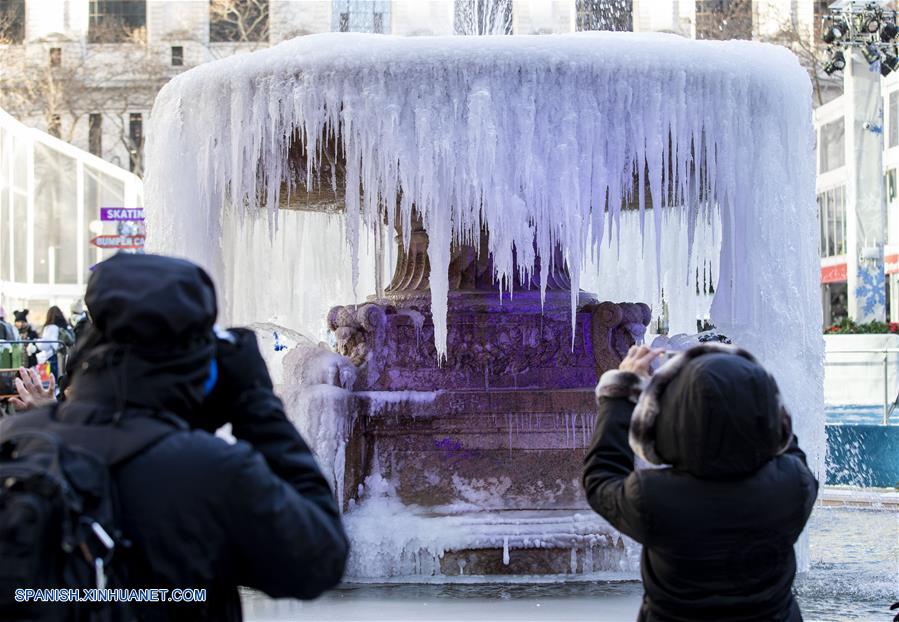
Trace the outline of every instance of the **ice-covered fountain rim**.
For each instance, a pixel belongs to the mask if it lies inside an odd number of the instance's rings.
[[[261,186],[269,191],[263,202],[273,216],[282,182],[291,177],[283,162],[294,127],[318,137],[329,123],[338,128],[348,154],[347,188],[366,187],[367,195],[347,191],[347,233],[354,256],[361,226],[380,220],[378,194],[390,198],[403,186],[401,220],[405,232],[413,203],[421,211],[430,242],[432,308],[438,349],[445,347],[447,268],[451,238],[472,237],[485,222],[498,273],[511,276],[512,248],[529,249],[536,234],[540,250],[563,245],[576,296],[583,256],[600,249],[601,236],[616,219],[634,168],[647,171],[650,193],[659,198],[668,161],[678,174],[679,216],[689,227],[711,209],[721,210],[720,273],[711,319],[736,342],[754,352],[776,375],[792,412],[809,427],[798,426],[801,435],[820,449],[822,355],[810,83],[796,58],[783,47],[747,42],[697,42],[671,35],[591,34],[464,38],[402,38],[379,35],[333,34],[304,36],[269,49],[200,66],[174,79],[158,95],[147,132],[148,247],[197,260],[213,272],[227,305],[231,293],[222,278],[228,250],[222,247],[222,220],[226,207],[226,192],[255,199]],[[647,211],[656,248],[665,234],[661,210]],[[710,174],[698,180],[688,165],[694,144]],[[612,197],[608,223],[604,207],[606,195]],[[272,283],[272,296],[289,295]],[[518,252],[519,266],[533,258]]]

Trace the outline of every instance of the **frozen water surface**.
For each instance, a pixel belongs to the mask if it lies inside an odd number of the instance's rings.
[[[247,591],[243,597],[245,617],[251,622],[298,620],[375,620],[394,621],[463,620],[470,622],[485,620],[549,621],[554,620],[581,620],[595,622],[634,621],[642,595],[642,587],[637,581],[606,581],[559,583],[478,583],[478,578],[468,577],[464,582],[420,584],[366,585],[346,586],[314,602],[275,601]],[[867,622],[891,619],[888,606],[899,599],[899,512],[881,509],[853,509],[818,506],[811,517],[811,566],[809,572],[797,578],[796,591],[806,622]]]

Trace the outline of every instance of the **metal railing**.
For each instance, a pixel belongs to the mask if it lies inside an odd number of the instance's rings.
[[[883,399],[882,406],[883,410],[882,421],[882,425],[888,425],[892,411],[899,405],[899,391],[896,386],[892,388],[897,392],[893,398],[893,392],[890,388],[889,377],[889,354],[899,354],[899,348],[879,348],[876,349],[827,350],[825,357],[825,365],[873,365],[877,363],[870,361],[861,361],[854,363],[828,361],[827,357],[831,355],[856,354],[882,354],[883,388]]]

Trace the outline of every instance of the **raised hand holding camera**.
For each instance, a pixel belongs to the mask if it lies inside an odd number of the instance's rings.
[[[239,404],[246,393],[255,389],[266,389],[271,391],[273,387],[268,371],[259,349],[256,337],[252,330],[245,328],[231,328],[226,331],[216,328],[216,354],[210,370],[210,382],[207,395],[193,423],[200,428],[212,431],[228,423],[232,423],[244,413]]]

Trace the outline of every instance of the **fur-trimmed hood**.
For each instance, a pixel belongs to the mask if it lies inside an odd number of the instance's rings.
[[[707,343],[692,348],[676,356],[658,369],[640,396],[631,420],[629,442],[636,454],[652,464],[667,464],[701,478],[718,479],[740,477],[754,472],[772,458],[785,450],[792,437],[791,420],[782,402],[775,379],[745,350],[725,344]]]

